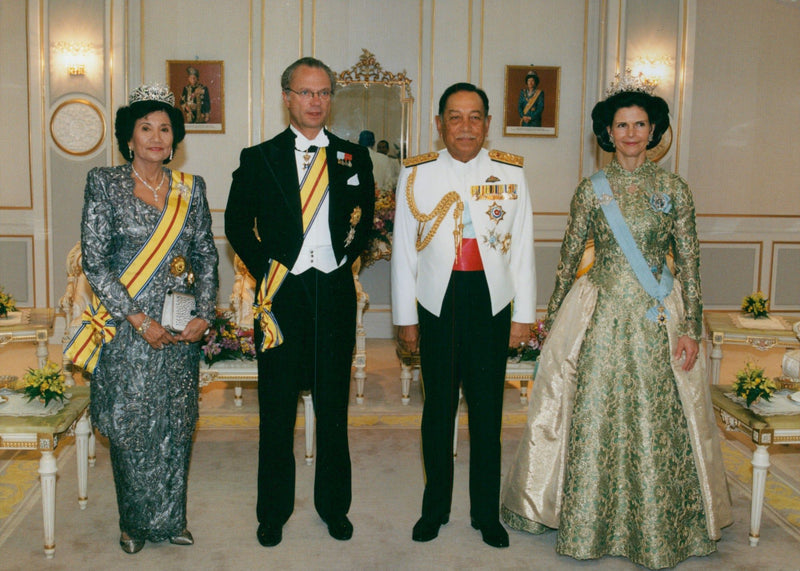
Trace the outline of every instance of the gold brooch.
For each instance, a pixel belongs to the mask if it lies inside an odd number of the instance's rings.
[[[170,270],[171,274],[177,277],[181,275],[186,271],[187,264],[185,258],[181,256],[177,256],[170,262]]]
[[[361,218],[361,214],[362,212],[360,207],[356,206],[353,210],[350,216],[350,226],[354,226],[358,224]]]

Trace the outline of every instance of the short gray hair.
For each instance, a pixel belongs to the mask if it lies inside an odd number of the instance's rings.
[[[336,74],[324,63],[322,61],[312,57],[304,57],[297,60],[287,67],[282,74],[281,79],[281,87],[283,91],[289,90],[291,81],[294,73],[297,68],[301,66],[305,66],[324,70],[327,74],[330,80],[332,94],[336,88]]]

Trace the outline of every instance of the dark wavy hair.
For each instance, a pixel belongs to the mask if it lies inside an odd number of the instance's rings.
[[[484,90],[470,83],[465,82],[461,82],[452,85],[446,89],[440,98],[438,114],[442,118],[449,97],[455,93],[464,91],[478,94],[483,103],[485,117],[488,117],[489,111],[489,104],[488,97]]]
[[[608,129],[612,124],[614,116],[619,109],[635,106],[642,108],[648,114],[648,120],[654,127],[652,140],[648,143],[647,150],[655,147],[660,141],[664,133],[669,128],[669,109],[665,99],[638,91],[623,91],[609,97],[605,100],[597,103],[593,109],[591,115],[593,123],[593,131],[596,136],[598,144],[602,149],[608,152],[615,152],[615,147],[609,136]]]
[[[172,151],[176,151],[178,144],[185,138],[185,129],[183,116],[179,109],[161,101],[144,100],[119,108],[115,118],[115,136],[117,140],[119,152],[128,162],[133,162],[128,145],[132,138],[136,121],[141,118],[146,116],[155,111],[165,111],[170,119],[173,134]],[[168,156],[163,162],[165,164],[171,161]]]

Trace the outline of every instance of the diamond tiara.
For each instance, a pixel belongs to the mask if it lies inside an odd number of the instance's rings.
[[[156,101],[166,103],[173,107],[175,103],[175,99],[174,95],[170,90],[168,86],[157,83],[140,85],[130,93],[129,100],[129,104],[141,101]]]
[[[645,93],[652,96],[657,86],[657,82],[649,79],[641,72],[635,75],[632,72],[631,68],[625,68],[624,73],[615,73],[615,80],[611,83],[605,93],[607,98],[618,93],[630,91],[636,91]]]

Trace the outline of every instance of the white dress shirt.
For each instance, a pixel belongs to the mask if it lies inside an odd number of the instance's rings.
[[[326,193],[318,212],[305,234],[304,241],[297,259],[290,271],[292,274],[299,275],[312,267],[324,273],[329,273],[346,263],[346,257],[337,265],[328,223],[330,202],[328,193]],[[321,148],[328,146],[329,140],[322,129],[312,141],[308,139],[290,124],[290,128],[296,136],[295,145],[295,154],[298,180],[302,181],[306,173],[307,167],[304,167],[304,156],[311,145]]]

